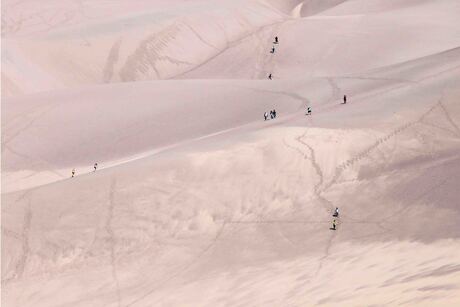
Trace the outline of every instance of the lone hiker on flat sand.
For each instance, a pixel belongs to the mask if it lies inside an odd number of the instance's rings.
[[[335,212],[333,213],[333,217],[338,217],[339,215],[339,210],[337,206],[335,209]]]

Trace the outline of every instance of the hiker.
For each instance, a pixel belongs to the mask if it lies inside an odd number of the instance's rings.
[[[333,217],[338,217],[339,215],[339,210],[337,206],[335,209],[335,212],[333,213]]]
[[[343,100],[343,104],[346,104],[347,102],[347,97],[348,96],[344,95]]]
[[[95,172],[97,170],[98,164],[99,163],[95,163],[93,169],[94,167],[94,171],[92,172]]]
[[[275,52],[275,47],[273,46],[271,50],[271,53],[274,54]]]
[[[305,115],[311,115],[311,107],[308,107],[307,110],[307,114]]]
[[[276,111],[274,108],[273,113],[273,117],[276,118]]]
[[[332,226],[331,230],[336,230],[336,220],[334,219],[332,223]]]
[[[269,80],[272,80],[272,74],[270,73],[268,77]]]
[[[266,112],[264,112],[264,120],[266,121],[268,118],[268,113]]]
[[[278,44],[278,37],[276,35],[275,40],[275,42],[273,43]]]
[[[72,179],[74,177],[76,172],[75,168],[73,169],[72,170]]]

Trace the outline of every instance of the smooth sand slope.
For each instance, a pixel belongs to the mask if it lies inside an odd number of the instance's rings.
[[[460,191],[460,4],[456,1],[401,0],[311,1],[108,1],[76,2],[46,0],[39,6],[33,1],[3,1],[2,142],[2,305],[9,306],[456,306],[460,305]],[[330,230],[334,207],[341,208],[336,231]],[[275,120],[263,121],[263,112],[276,108],[278,115]],[[274,54],[269,53],[275,35],[281,39]],[[92,173],[93,162],[99,162],[100,169]],[[348,95],[348,104],[341,104],[343,93]],[[71,168],[77,169],[77,177],[70,178]],[[314,113],[305,117],[308,105]],[[270,72],[275,80],[266,80]]]

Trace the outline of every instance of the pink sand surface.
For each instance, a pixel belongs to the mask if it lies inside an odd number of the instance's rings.
[[[2,1],[2,91],[1,306],[401,306],[460,306],[460,2],[456,0],[152,0],[82,0]],[[336,231],[330,230],[334,208],[341,208]],[[277,119],[263,121],[263,113],[276,108]],[[274,54],[270,53],[275,35],[280,38]],[[306,108],[311,107],[314,114],[305,117]],[[346,93],[348,104],[340,103]]]

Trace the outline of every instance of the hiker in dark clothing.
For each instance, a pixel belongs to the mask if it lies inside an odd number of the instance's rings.
[[[339,210],[337,206],[335,209],[335,212],[333,213],[333,217],[338,217],[339,215]]]

